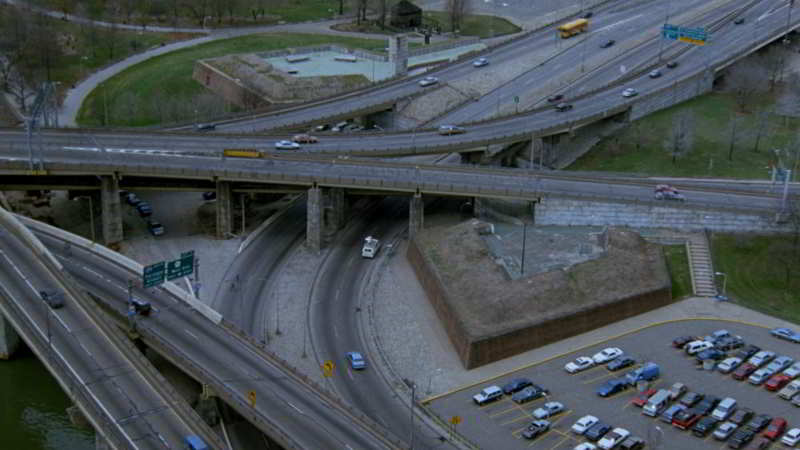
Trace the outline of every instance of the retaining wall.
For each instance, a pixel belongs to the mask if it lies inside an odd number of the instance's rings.
[[[10,359],[13,355],[18,347],[20,342],[20,337],[11,325],[1,313],[0,316],[0,359]]]

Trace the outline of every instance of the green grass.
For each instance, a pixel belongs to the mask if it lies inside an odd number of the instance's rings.
[[[800,251],[796,253],[793,248],[793,240],[791,236],[762,236],[715,234],[712,239],[714,270],[727,274],[726,294],[736,303],[764,313],[800,324],[800,274],[797,273]]]
[[[464,17],[459,34],[463,36],[476,36],[482,38],[486,38],[515,33],[522,30],[512,23],[503,18],[487,15],[475,15],[469,14]],[[451,32],[450,21],[446,12],[436,11],[423,11],[423,23],[427,24],[434,23],[438,23],[441,27],[443,32]]]
[[[641,119],[622,131],[604,140],[590,152],[571,166],[570,170],[592,170],[674,176],[753,178],[762,179],[770,177],[766,167],[776,159],[771,150],[777,148],[790,148],[792,140],[797,134],[800,122],[794,119],[787,122],[781,117],[771,117],[772,129],[762,138],[758,152],[754,151],[753,124],[756,120],[756,113],[741,114],[742,120],[731,161],[728,157],[730,138],[729,125],[732,113],[736,109],[732,97],[723,93],[711,93],[658,112]],[[693,148],[673,164],[671,155],[664,149],[663,145],[675,114],[687,110],[694,111],[695,141]],[[771,107],[775,99],[770,95],[765,95],[765,102],[757,108]],[[794,162],[784,159],[784,163],[789,164]]]
[[[691,282],[688,259],[685,245],[670,245],[663,247],[665,257],[670,276],[672,287],[672,298],[678,299],[692,294],[692,289]]]
[[[383,51],[386,41],[344,37],[282,33],[252,35],[211,42],[153,58],[131,67],[103,83],[88,96],[82,106],[77,119],[80,126],[98,126],[104,124],[104,110],[109,112],[108,126],[142,126],[159,124],[163,121],[191,120],[195,114],[197,98],[206,93],[205,88],[191,78],[195,60],[222,56],[228,54],[254,52],[332,43],[354,48]]]

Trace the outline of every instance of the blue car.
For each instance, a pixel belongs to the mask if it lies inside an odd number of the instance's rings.
[[[353,370],[360,370],[366,368],[366,362],[362,355],[358,352],[346,352],[346,358],[350,365]]]
[[[773,336],[790,341],[796,343],[800,343],[800,333],[788,328],[776,328],[770,331]]]
[[[599,387],[596,392],[599,396],[603,397],[607,397],[614,394],[622,391],[630,387],[626,380],[622,379],[615,379],[608,381]]]

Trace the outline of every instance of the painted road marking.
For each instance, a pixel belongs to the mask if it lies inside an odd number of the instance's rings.
[[[191,332],[187,329],[183,330],[188,334],[194,338],[194,339],[199,341],[199,340],[198,336],[197,336]]]

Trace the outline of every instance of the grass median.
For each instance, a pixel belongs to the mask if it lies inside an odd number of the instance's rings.
[[[688,257],[685,245],[669,245],[663,247],[672,285],[672,298],[679,299],[692,294],[691,277],[689,269]]]
[[[468,14],[463,19],[459,33],[462,36],[473,36],[483,38],[490,38],[519,32],[522,29],[502,17],[487,15]],[[447,13],[442,11],[425,11],[423,14],[425,25],[439,24],[442,32],[447,32],[451,31],[450,19]]]
[[[281,34],[252,35],[216,41],[175,51],[168,54],[152,58],[129,68],[98,86],[85,100],[81,107],[77,120],[80,126],[142,126],[196,119],[198,109],[203,109],[202,99],[214,97],[200,84],[191,78],[195,60],[237,53],[257,52],[324,44],[337,44],[348,47],[383,51],[387,42],[382,40],[303,34]]]

